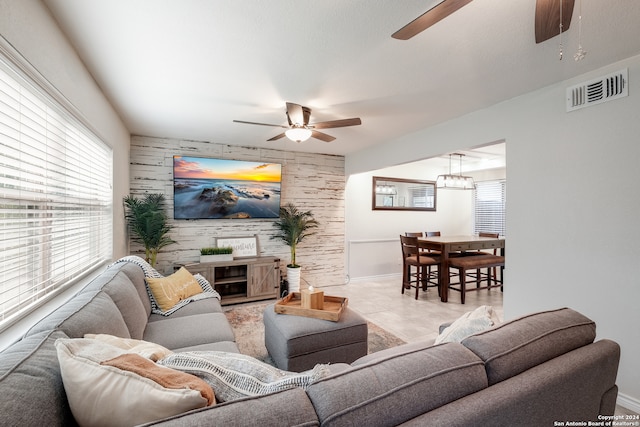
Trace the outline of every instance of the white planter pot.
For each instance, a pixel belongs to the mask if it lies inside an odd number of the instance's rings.
[[[233,254],[220,254],[218,255],[201,255],[200,258],[200,263],[222,262],[228,261],[232,261],[233,259]]]
[[[299,292],[300,288],[301,267],[295,267],[297,268],[287,266],[287,273],[288,291],[290,295],[293,292]]]

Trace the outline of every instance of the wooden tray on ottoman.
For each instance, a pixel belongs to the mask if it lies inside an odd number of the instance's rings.
[[[344,297],[324,296],[323,309],[321,310],[303,308],[301,304],[301,294],[298,292],[292,292],[281,300],[277,302],[274,307],[275,312],[281,314],[288,314],[301,316],[315,318],[337,322],[348,303],[348,298]]]

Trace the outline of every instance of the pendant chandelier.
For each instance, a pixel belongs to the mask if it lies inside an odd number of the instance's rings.
[[[456,153],[452,154],[449,154],[449,174],[443,175],[439,175],[436,180],[437,188],[447,189],[451,189],[472,190],[476,188],[473,178],[469,176],[462,176],[462,157],[465,154]],[[451,171],[451,156],[459,156],[459,171],[458,175],[453,175]]]

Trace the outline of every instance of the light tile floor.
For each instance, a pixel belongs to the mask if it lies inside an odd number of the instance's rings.
[[[390,278],[361,281],[355,281],[346,285],[326,287],[323,289],[327,295],[343,296],[348,298],[348,306],[358,312],[369,321],[387,330],[407,342],[433,338],[437,337],[439,326],[443,323],[453,321],[466,312],[470,311],[482,305],[489,305],[493,307],[501,320],[503,319],[502,300],[502,292],[497,288],[466,293],[466,301],[464,305],[460,304],[460,293],[454,291],[449,294],[449,302],[445,303],[441,302],[436,289],[431,287],[425,292],[420,290],[418,300],[415,299],[415,289],[405,290],[405,294],[401,294],[400,277],[390,277]]]

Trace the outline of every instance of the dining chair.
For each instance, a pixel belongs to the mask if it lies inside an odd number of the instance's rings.
[[[439,278],[441,268],[437,268],[437,278],[435,282],[431,281],[431,275],[425,270],[432,266],[439,266],[440,262],[439,257],[426,256],[426,253],[421,251],[418,244],[418,238],[414,236],[406,236],[400,235],[401,249],[402,247],[403,267],[402,292],[404,295],[405,290],[415,286],[416,292],[415,299],[418,299],[419,289],[421,288],[426,291],[428,287],[438,287],[438,295],[440,295]],[[411,268],[415,266],[416,272],[412,273]]]
[[[405,232],[405,236],[412,237],[424,237],[424,234],[421,232]]]
[[[497,279],[497,267],[487,268],[487,274],[483,277],[487,277],[492,274],[494,282]],[[484,237],[499,238],[499,233],[479,232],[479,237]],[[479,269],[476,274],[477,280],[482,280],[482,274]],[[497,248],[494,248],[492,252],[493,255],[498,255]],[[483,251],[478,251],[481,252]]]
[[[441,232],[439,231],[432,231],[430,232],[428,231],[423,234],[427,237],[430,237],[441,236]],[[440,251],[435,250],[431,249],[427,249],[427,251],[430,255],[428,256],[437,256],[441,255]],[[429,267],[428,270],[429,278],[431,279],[433,275],[433,273],[431,267]],[[418,236],[421,237],[423,236]]]
[[[497,287],[503,288],[503,272],[505,264],[505,257],[488,253],[480,252],[476,254],[468,256],[453,257],[449,259],[449,268],[457,269],[459,274],[459,281],[455,283],[450,283],[449,289],[461,292],[461,303],[465,305],[465,296],[466,292],[492,288]],[[494,279],[491,274],[487,274],[487,286],[481,286],[482,279],[478,272],[483,268],[491,269],[499,266],[501,270],[500,280]],[[468,271],[475,270],[476,275],[472,281],[467,280]],[[476,288],[469,288],[465,285],[476,282]]]

